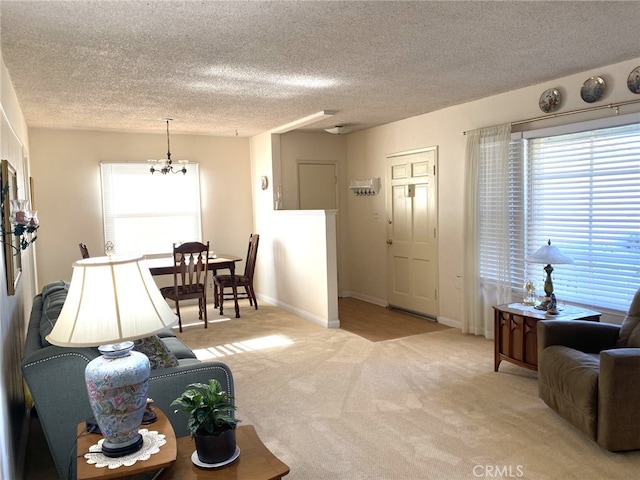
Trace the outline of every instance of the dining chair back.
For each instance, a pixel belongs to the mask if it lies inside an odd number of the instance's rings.
[[[253,285],[253,281],[256,263],[259,238],[259,234],[250,234],[248,249],[243,275],[218,275],[214,276],[214,294],[216,298],[216,303],[219,307],[221,316],[223,313],[223,303],[225,299],[233,299],[235,308],[236,318],[240,318],[238,299],[249,299],[249,304],[257,310],[258,308],[257,300]],[[238,293],[238,287],[244,287],[244,293]],[[225,289],[231,289],[231,293],[225,293]]]
[[[79,243],[80,252],[83,259],[90,258],[89,252],[87,247],[86,244],[82,243]]]
[[[208,327],[206,304],[207,300],[206,295],[207,290],[206,285],[208,264],[209,242],[205,244],[198,242],[187,242],[179,245],[173,244],[173,270],[174,284],[160,289],[163,297],[174,301],[179,323],[179,329],[182,333],[182,325],[180,311],[180,300],[199,299],[199,319],[204,321],[204,328]]]

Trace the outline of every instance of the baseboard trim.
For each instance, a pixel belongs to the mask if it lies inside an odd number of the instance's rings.
[[[462,329],[461,328],[461,322],[459,321],[454,320],[450,318],[442,316],[439,316],[437,322],[443,325],[445,325],[454,328]]]
[[[383,307],[388,307],[388,302],[384,299],[374,297],[357,292],[353,292],[345,291],[347,292],[342,292],[341,297],[350,297],[370,303]]]
[[[326,319],[313,314],[309,312],[292,306],[286,303],[270,297],[261,294],[257,294],[257,297],[263,301],[270,304],[308,320],[322,327],[331,328],[340,328],[340,323],[339,319]]]

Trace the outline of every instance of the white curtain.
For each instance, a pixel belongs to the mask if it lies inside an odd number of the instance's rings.
[[[509,213],[508,204],[509,178],[509,151],[511,128],[510,124],[467,132],[466,165],[465,172],[464,279],[464,300],[462,332],[477,335],[483,335],[490,339],[494,337],[493,312],[492,306],[511,302],[511,293],[509,250]],[[480,273],[481,221],[491,228],[492,238],[498,242],[493,252],[496,261],[495,278],[481,280]],[[489,206],[481,211],[481,195],[488,195],[494,194]],[[491,184],[481,184],[480,179],[491,179]]]

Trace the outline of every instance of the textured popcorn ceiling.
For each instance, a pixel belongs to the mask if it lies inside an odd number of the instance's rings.
[[[442,2],[300,1],[296,2],[136,1],[0,1],[2,54],[29,126],[164,132],[162,117],[172,117],[171,132],[246,136],[260,133],[323,110],[337,111],[336,115],[305,128],[316,129],[345,124],[356,130],[378,125],[637,57],[640,53],[640,2],[479,2],[455,1]]]

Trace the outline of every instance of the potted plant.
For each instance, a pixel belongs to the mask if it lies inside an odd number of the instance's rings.
[[[195,440],[197,456],[200,461],[205,464],[219,464],[229,460],[236,452],[236,442],[235,429],[240,420],[234,418],[233,412],[236,408],[233,402],[233,398],[227,392],[222,390],[221,384],[216,379],[211,379],[208,384],[198,383],[190,384],[180,397],[174,400],[171,405],[180,407],[174,412],[183,411],[189,414],[188,427],[192,436]]]

